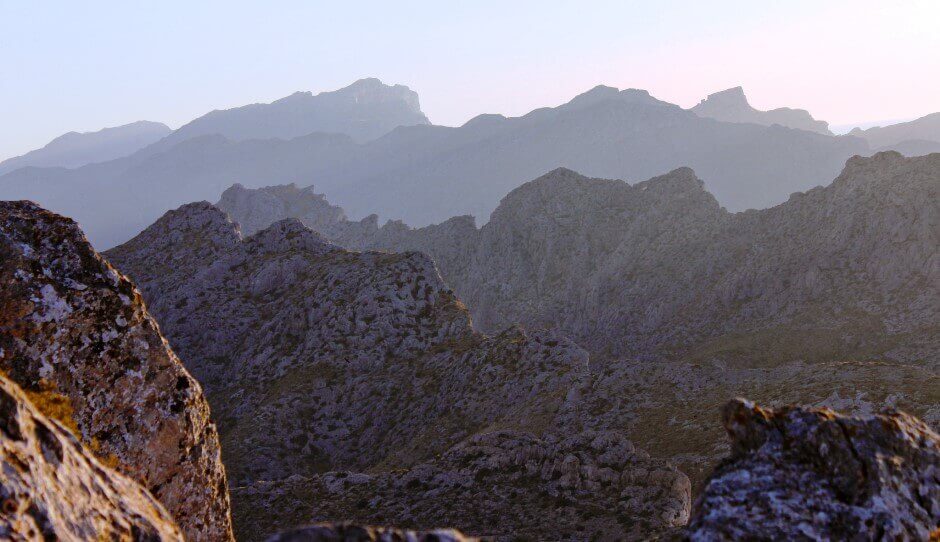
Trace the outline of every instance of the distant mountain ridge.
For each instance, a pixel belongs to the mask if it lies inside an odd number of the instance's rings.
[[[814,119],[808,111],[802,109],[780,108],[767,111],[761,111],[754,108],[749,104],[742,87],[739,86],[711,94],[690,110],[701,116],[728,122],[739,122],[759,124],[769,126],[775,124],[791,128],[805,130],[827,135],[832,135],[827,122]]]
[[[652,97],[644,90],[597,87],[558,107],[537,109],[521,117],[508,118],[497,115],[480,116],[458,128],[427,125],[401,126],[375,140],[359,144],[347,135],[316,133],[288,140],[279,139],[232,141],[220,135],[197,136],[165,149],[166,141],[125,158],[72,171],[22,170],[0,177],[0,197],[34,199],[51,208],[76,217],[96,244],[103,248],[117,244],[143,228],[167,210],[192,200],[216,200],[224,189],[236,182],[252,188],[264,183],[316,182],[318,188],[355,217],[373,213],[419,225],[443,221],[452,216],[471,214],[485,221],[502,197],[521,181],[562,166],[593,176],[638,180],[683,166],[694,167],[721,204],[733,210],[765,207],[783,201],[793,192],[828,182],[850,156],[869,153],[867,143],[855,137],[833,137],[790,128],[715,121]]]
[[[875,127],[864,129],[856,128],[850,131],[848,135],[864,138],[874,148],[889,147],[897,145],[911,145],[917,142],[929,142],[940,146],[940,111],[911,121],[880,127]]]
[[[93,163],[107,161],[131,154],[160,140],[172,132],[169,127],[161,123],[146,121],[140,121],[112,128],[107,128],[94,132],[70,132],[56,138],[41,148],[0,162],[0,175],[16,169],[29,166],[38,167],[55,167],[74,168]]]
[[[168,148],[181,141],[204,135],[220,135],[231,141],[242,141],[254,139],[292,139],[316,132],[346,134],[358,143],[378,138],[399,126],[426,125],[430,122],[421,110],[417,93],[402,85],[389,86],[374,78],[366,78],[336,91],[322,92],[315,95],[310,92],[297,92],[268,104],[259,103],[223,110],[215,110],[184,125],[167,137],[157,148]]]

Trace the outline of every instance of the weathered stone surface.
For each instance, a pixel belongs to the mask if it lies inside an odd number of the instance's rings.
[[[344,523],[311,526],[279,534],[269,538],[267,542],[472,542],[478,539],[465,536],[455,530],[445,529],[423,532],[384,527],[363,526]]]
[[[505,430],[475,435],[434,460],[403,469],[371,474],[331,472],[313,477],[292,477],[276,482],[259,482],[236,490],[237,515],[244,514],[253,531],[244,535],[256,539],[277,522],[300,523],[342,517],[361,523],[386,523],[425,526],[437,523],[453,526],[472,535],[503,540],[609,540],[638,539],[686,524],[689,508],[689,479],[674,468],[653,459],[615,432],[587,432],[565,437],[537,438],[531,434]]]
[[[79,436],[101,456],[117,463],[122,471],[152,491],[176,519],[189,539],[221,541],[231,538],[228,495],[215,426],[210,422],[208,405],[197,382],[191,378],[167,344],[133,284],[95,253],[74,221],[48,212],[30,202],[0,202],[0,367],[28,392],[49,389],[62,396],[73,412]]]
[[[64,426],[40,413],[18,386],[4,375],[0,374],[0,518],[0,538],[7,540],[39,541],[44,540],[80,541],[85,540],[183,541],[183,535],[171,516],[153,496],[135,482],[104,465]]]
[[[854,418],[842,416],[828,409],[784,408],[770,411],[744,400],[733,400],[724,407],[723,420],[732,444],[732,455],[715,470],[698,499],[687,533],[690,540],[730,540],[753,539],[784,540],[926,540],[937,535],[940,527],[940,437],[919,420],[902,412],[888,411],[878,415]]]
[[[343,520],[421,528],[448,525],[476,535],[481,520],[492,521],[505,511],[513,475],[499,471],[460,478],[471,485],[465,490],[444,485],[436,492],[417,492],[396,482],[405,473],[439,472],[443,481],[470,467],[447,463],[459,447],[497,429],[522,434],[478,449],[490,451],[497,462],[518,456],[512,443],[520,439],[543,455],[552,455],[562,441],[596,455],[590,440],[565,440],[580,433],[582,396],[589,388],[592,377],[586,352],[553,330],[529,332],[514,326],[489,337],[473,331],[467,311],[444,284],[430,259],[420,253],[351,252],[329,243],[296,220],[283,220],[243,240],[224,213],[203,202],[174,210],[130,242],[108,252],[109,258],[136,279],[173,345],[204,381],[220,423],[225,459],[233,485],[257,488],[260,493],[241,489],[235,492],[238,535],[251,541],[299,523]],[[607,504],[597,508],[587,493],[572,494],[571,514],[593,514],[603,531],[628,536],[654,533],[680,521],[688,504],[688,479],[670,467],[637,454],[619,464],[621,471],[661,469],[675,475],[646,479],[597,498]],[[529,496],[500,527],[506,532],[549,529],[557,502],[555,485],[534,479]],[[330,499],[319,499],[313,490],[291,505],[276,501],[277,494],[290,490],[295,475],[301,488],[316,487],[330,471],[385,473],[373,486],[350,488],[348,495],[332,490]],[[387,496],[368,518],[354,504],[372,494]],[[441,515],[451,503],[462,503],[466,512]],[[617,435],[617,446],[633,446]]]

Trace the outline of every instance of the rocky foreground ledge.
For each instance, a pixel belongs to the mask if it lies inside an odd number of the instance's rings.
[[[889,411],[871,417],[846,417],[827,409],[788,407],[776,410],[764,409],[744,399],[730,401],[723,410],[724,423],[732,442],[732,455],[719,465],[698,498],[687,532],[689,540],[933,540],[940,536],[940,437],[921,421],[900,411]]]
[[[340,523],[342,524],[326,524],[297,529],[276,535],[270,538],[267,542],[474,542],[480,539],[465,536],[457,531],[448,529],[420,532],[384,527],[373,527]]]

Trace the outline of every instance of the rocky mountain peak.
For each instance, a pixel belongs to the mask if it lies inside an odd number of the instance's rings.
[[[767,111],[761,111],[754,108],[750,105],[742,87],[738,86],[711,94],[691,109],[699,116],[713,118],[720,121],[738,123],[751,123],[769,126],[775,124],[791,128],[815,132],[827,135],[832,135],[828,128],[828,123],[816,120],[806,111],[801,109],[779,108]]]
[[[231,216],[237,217],[242,233],[248,236],[266,227],[276,220],[293,217],[299,219],[316,231],[327,234],[346,219],[344,211],[339,207],[331,205],[322,194],[315,193],[313,186],[299,188],[295,183],[286,185],[272,186],[259,189],[247,189],[240,184],[236,184],[225,190],[216,206]]]
[[[246,248],[251,251],[256,251],[264,253],[282,253],[286,251],[300,250],[313,254],[325,254],[339,249],[320,234],[310,229],[297,218],[285,218],[250,236],[245,240]]]

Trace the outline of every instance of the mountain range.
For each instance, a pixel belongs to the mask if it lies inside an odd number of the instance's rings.
[[[443,524],[497,539],[646,539],[658,537],[747,538],[770,532],[781,538],[885,532],[901,538],[922,538],[936,526],[940,487],[930,474],[938,463],[938,380],[929,329],[936,306],[934,283],[938,155],[910,159],[889,153],[852,160],[832,185],[794,197],[809,202],[736,215],[758,217],[739,225],[745,230],[768,220],[801,243],[800,231],[815,231],[832,269],[821,274],[831,313],[853,319],[860,309],[888,323],[889,330],[855,332],[855,336],[900,333],[900,346],[887,353],[855,339],[859,351],[805,359],[787,349],[793,336],[772,328],[756,359],[739,359],[732,350],[660,359],[591,355],[556,329],[507,328],[488,335],[473,329],[467,308],[440,277],[431,258],[417,252],[353,252],[331,243],[293,217],[266,225],[253,200],[276,204],[282,194],[294,194],[287,211],[326,209],[328,222],[367,231],[376,219],[343,223],[341,211],[295,187],[264,191],[232,190],[228,198],[252,209],[257,232],[245,237],[226,214],[208,203],[189,204],[167,214],[135,239],[101,256],[92,249],[75,223],[24,201],[0,204],[0,302],[6,309],[0,319],[0,444],[3,485],[18,492],[0,515],[0,527],[14,533],[42,532],[64,538],[74,531],[178,541],[174,519],[191,540],[230,540],[228,483],[233,482],[231,517],[240,540],[257,540],[308,522],[333,524],[286,532],[275,540],[318,540],[342,531],[366,540],[402,531],[335,525],[336,521],[398,525],[426,532]],[[693,172],[682,169],[634,186],[562,170],[521,187],[515,223],[536,222],[537,228],[494,230],[495,251],[561,237],[578,224],[548,195],[581,190],[588,204],[635,213],[633,198],[676,219],[708,202]],[[776,269],[786,270],[793,251],[761,232],[752,243]],[[759,303],[730,316],[742,330],[767,325]],[[734,397],[745,394],[771,406],[799,402],[848,410],[854,418],[817,408],[765,409]],[[749,258],[731,259],[758,285],[765,279]],[[856,266],[826,252],[844,242],[860,251],[844,253]],[[558,226],[539,218],[543,203],[557,208]],[[206,398],[219,425],[223,465]],[[780,316],[806,303],[796,294]],[[667,235],[648,229],[650,241],[668,242]],[[853,284],[852,276],[872,284],[871,293]],[[712,418],[723,403],[724,431]],[[18,502],[22,521],[6,524]],[[437,537],[460,541],[460,533],[439,531]],[[139,281],[141,292],[107,260]],[[924,418],[924,422],[891,409],[901,407]],[[713,274],[698,277],[707,294]],[[392,223],[387,231],[418,231]],[[844,341],[846,330],[825,332]],[[926,340],[917,325],[927,317]],[[678,247],[696,256],[694,243]],[[927,284],[909,281],[926,272]]]
[[[581,516],[563,525],[588,525],[603,537],[635,537],[667,532],[686,516],[683,485],[674,464],[699,488],[715,462],[729,451],[711,415],[731,396],[746,396],[775,405],[797,402],[867,415],[886,407],[901,407],[938,426],[938,272],[940,155],[912,158],[884,152],[869,158],[853,158],[830,186],[813,189],[771,209],[733,214],[721,208],[690,169],[680,169],[635,185],[558,170],[521,186],[503,200],[490,222],[478,230],[468,216],[416,230],[394,221],[378,228],[376,216],[353,222],[315,191],[285,185],[255,190],[232,186],[217,206],[196,202],[169,213],[133,240],[105,254],[137,283],[170,342],[204,383],[218,420],[233,490],[236,531],[253,540],[305,520],[334,521],[338,518],[426,527],[441,519],[469,533],[504,536],[507,530],[537,538],[565,538],[570,533],[557,522],[537,522],[544,504],[512,495],[509,488],[524,483],[535,495],[556,494],[565,487],[515,474],[497,475],[484,466],[534,464],[524,472],[545,471],[544,460],[565,449],[584,467],[562,513]],[[670,510],[669,521],[653,520],[649,508],[629,508],[633,524],[580,511],[581,506],[612,510],[590,441],[634,451],[615,464],[621,480],[655,510]],[[657,482],[630,474],[655,468]],[[500,510],[504,498],[516,503],[510,516]],[[249,226],[244,237],[237,224],[242,215]],[[411,249],[430,253],[436,264]]]
[[[161,123],[145,121],[139,121],[125,125],[87,133],[70,132],[56,138],[42,148],[0,162],[0,175],[23,167],[60,168],[76,168],[84,165],[112,160],[129,155],[162,139],[172,132],[169,127]]]
[[[772,342],[787,337],[789,351],[807,361],[856,356],[925,361],[936,368],[940,290],[940,230],[940,153],[911,159],[890,151],[870,158],[852,158],[831,185],[792,195],[787,202],[766,210],[731,213],[722,208],[691,169],[683,168],[635,185],[616,180],[589,178],[563,168],[520,186],[503,199],[488,223],[478,230],[471,217],[456,217],[437,225],[414,229],[398,221],[379,226],[374,215],[360,221],[347,221],[344,212],[311,189],[283,186],[253,190],[237,185],[225,191],[218,205],[250,233],[284,218],[296,218],[340,245],[359,250],[420,250],[432,256],[446,281],[469,306],[476,326],[491,331],[513,323],[561,329],[595,354],[708,358],[716,355],[754,363]]]
[[[28,198],[78,219],[95,244],[104,249],[126,240],[170,209],[193,200],[216,200],[224,189],[236,182],[252,188],[274,183],[314,184],[354,217],[373,213],[419,226],[470,213],[485,222],[502,197],[518,186],[519,181],[563,166],[593,177],[618,178],[634,182],[683,166],[693,167],[722,206],[732,211],[771,206],[785,201],[791,193],[827,183],[850,156],[871,154],[872,147],[862,137],[829,135],[786,127],[769,112],[756,112],[758,121],[732,117],[707,118],[706,109],[689,110],[655,99],[644,91],[597,87],[558,107],[538,109],[520,117],[481,115],[456,128],[431,125],[417,107],[417,97],[403,86],[387,87],[375,80],[365,80],[339,91],[316,95],[300,94],[272,103],[209,113],[152,145],[126,157],[69,170],[25,168],[0,176],[0,198]],[[898,142],[904,152],[930,151],[930,143]]]

